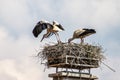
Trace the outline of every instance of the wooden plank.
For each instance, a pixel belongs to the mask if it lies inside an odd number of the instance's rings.
[[[66,57],[77,58],[78,59],[82,59],[93,60],[97,60],[98,62],[98,59],[92,58],[83,57],[79,57],[68,55],[66,55]]]
[[[61,56],[57,58],[48,58],[48,65],[46,66],[51,67],[65,68],[79,69],[85,69],[94,68],[98,68],[99,66],[99,60],[98,59],[94,59],[93,57],[93,59],[84,57],[77,57],[69,55],[64,55],[66,56]]]
[[[64,72],[61,72],[57,73],[49,74],[49,77],[63,77],[76,78],[80,78],[80,76],[82,80],[83,78],[86,79],[98,79],[96,76],[88,74],[78,73],[70,73]]]
[[[64,55],[66,56],[61,56],[54,58],[48,57],[48,60],[61,59],[65,58],[63,59],[68,58],[73,58],[82,59],[93,60],[97,60],[98,62],[98,59],[93,58],[81,57],[77,57],[69,55]]]
[[[62,68],[66,68],[79,69],[84,69],[95,68],[100,67],[96,65],[95,67],[95,65],[91,65],[81,64],[74,64],[72,65],[70,64],[61,63],[59,64],[48,65],[48,67],[55,67]]]

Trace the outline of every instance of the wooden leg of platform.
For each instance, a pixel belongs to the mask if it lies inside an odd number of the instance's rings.
[[[58,80],[60,80],[59,76],[58,75]]]
[[[91,75],[92,77],[91,73],[91,69],[89,67],[89,76],[90,74],[89,80],[91,80]]]
[[[81,80],[81,69],[79,69],[80,79]]]
[[[67,78],[69,73],[68,71],[68,68],[66,68],[67,76],[66,74]]]
[[[58,71],[58,67],[56,67],[56,74]]]

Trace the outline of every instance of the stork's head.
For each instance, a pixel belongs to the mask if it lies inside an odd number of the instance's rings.
[[[57,26],[60,30],[61,31],[62,30],[63,32],[64,29],[61,24],[56,21],[53,21],[53,25]]]
[[[58,25],[60,24],[56,21],[53,21],[53,25]]]

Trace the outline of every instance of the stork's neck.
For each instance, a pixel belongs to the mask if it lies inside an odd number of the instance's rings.
[[[73,40],[75,39],[73,38],[69,38],[68,40],[68,44],[69,43]]]
[[[62,31],[57,25],[53,25],[53,30],[56,31]]]

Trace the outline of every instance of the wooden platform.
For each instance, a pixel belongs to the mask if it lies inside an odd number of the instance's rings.
[[[59,73],[48,74],[50,75],[48,76],[53,78],[53,80],[94,80],[99,79],[97,77],[90,74],[84,73],[78,73],[64,72],[57,72]]]
[[[52,67],[63,68],[67,68],[78,69],[82,69],[80,70],[84,69],[93,68],[98,68],[99,67],[99,63],[98,59],[93,59],[95,58],[90,59],[92,58],[81,57],[78,57],[66,55],[65,56],[61,56],[57,58],[51,58],[53,59],[49,58],[48,59],[48,67]]]

